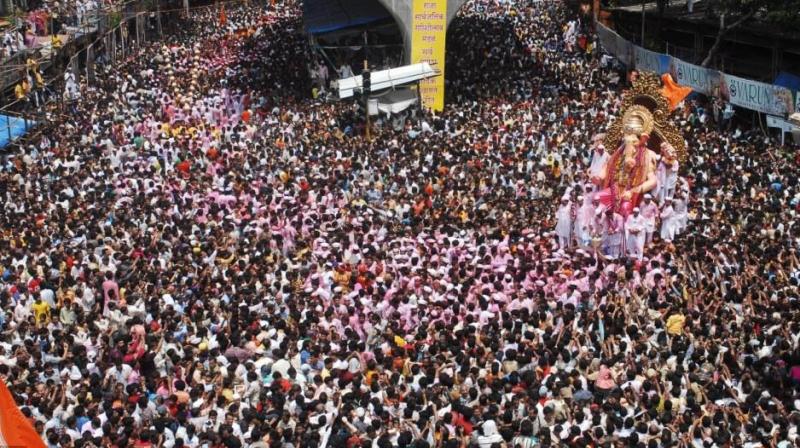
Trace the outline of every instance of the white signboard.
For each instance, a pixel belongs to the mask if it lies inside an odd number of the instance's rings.
[[[690,87],[697,92],[709,95],[715,95],[718,91],[720,83],[720,74],[718,71],[691,64],[674,57],[671,62],[671,67],[670,71],[674,79],[678,84]]]
[[[783,118],[770,115],[767,115],[766,119],[767,126],[771,128],[777,128],[782,130],[785,132],[790,132],[794,127],[794,125],[788,121],[783,119]]]
[[[785,142],[785,134],[788,132],[795,132],[800,131],[800,128],[797,127],[790,122],[782,118],[769,115],[767,115],[767,126],[771,128],[776,128],[781,129],[781,144],[783,145]]]
[[[671,57],[667,55],[651,51],[638,46],[636,46],[634,50],[635,60],[635,66],[637,70],[651,72],[660,75],[669,70]]]
[[[794,106],[791,91],[783,87],[772,85],[724,74],[722,77],[724,81],[721,85],[720,96],[735,105],[773,115],[784,116],[793,112]]]
[[[378,100],[377,98],[370,98],[367,103],[368,107],[368,114],[372,116],[379,115]]]
[[[794,112],[800,112],[800,91],[796,91],[795,93],[796,101],[795,105]]]

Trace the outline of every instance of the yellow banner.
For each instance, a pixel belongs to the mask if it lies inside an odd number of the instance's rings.
[[[416,63],[428,62],[433,68],[440,71],[440,75],[420,82],[421,96],[423,105],[437,111],[441,111],[444,106],[444,85],[447,0],[412,0],[412,39],[411,62]]]

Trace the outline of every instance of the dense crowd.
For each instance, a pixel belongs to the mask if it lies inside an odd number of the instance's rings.
[[[36,49],[47,52],[56,51],[64,45],[62,39],[66,34],[68,39],[75,33],[85,34],[96,30],[102,15],[112,15],[119,12],[125,0],[26,0],[14,5],[13,10],[9,10],[9,23],[0,35],[0,61],[4,61],[18,53],[27,51],[32,54]],[[49,39],[41,38],[49,35]]]
[[[2,161],[2,260],[0,375],[48,447],[557,447],[800,447],[800,320],[798,316],[798,159],[794,147],[779,147],[759,133],[740,129],[722,130],[699,102],[687,101],[673,116],[690,145],[677,194],[686,207],[680,236],[654,234],[642,254],[611,253],[556,233],[561,199],[581,205],[596,146],[593,140],[619,112],[624,78],[596,46],[589,30],[560,2],[470,0],[450,27],[447,80],[448,106],[440,115],[416,111],[380,121],[368,142],[357,106],[313,99],[310,88],[320,69],[301,32],[300,7],[289,1],[227,8],[224,24],[216,8],[196,11],[167,42],[147,46],[117,67],[98,71],[96,83],[73,79],[75,109],[22,152]],[[668,203],[656,196],[660,217]]]

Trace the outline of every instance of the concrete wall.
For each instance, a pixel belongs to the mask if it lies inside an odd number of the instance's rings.
[[[410,63],[412,24],[412,1],[425,1],[423,0],[378,0],[390,13],[398,24],[403,36],[406,63]],[[447,24],[449,25],[457,12],[467,0],[447,0]]]
[[[467,0],[448,0],[447,9],[447,20],[448,26],[452,20],[455,16],[459,9],[465,4]]]

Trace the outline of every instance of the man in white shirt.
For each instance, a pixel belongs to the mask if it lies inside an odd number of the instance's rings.
[[[102,428],[102,424],[99,417],[96,417],[86,422],[80,429],[81,434],[85,434],[87,431],[91,434],[93,438],[103,438],[104,432]]]
[[[640,209],[637,207],[633,209],[632,214],[628,216],[625,227],[627,250],[630,257],[639,260],[643,260],[643,252],[645,241],[646,220],[640,213]]]
[[[127,384],[128,377],[129,377],[132,371],[131,366],[122,363],[121,360],[116,360],[114,366],[109,369],[106,374],[106,378],[110,377],[118,383]]]

